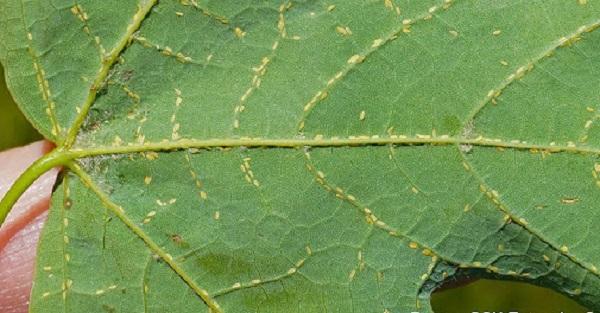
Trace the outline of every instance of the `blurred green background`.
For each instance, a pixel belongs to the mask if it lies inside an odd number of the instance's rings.
[[[489,311],[500,312],[517,311],[523,313],[583,313],[588,311],[569,298],[548,289],[519,282],[488,280],[482,279],[462,287],[450,289],[435,293],[432,300],[433,307],[436,313],[464,313]],[[23,116],[7,90],[3,71],[0,65],[0,151],[13,147],[20,146],[42,138]]]
[[[41,137],[33,128],[20,112],[9,93],[6,87],[4,73],[2,68],[0,65],[0,147],[0,151],[8,148],[22,145],[40,139]]]
[[[520,282],[482,279],[465,286],[434,293],[432,300],[433,309],[437,313],[458,313],[485,312],[502,312],[506,313],[510,311],[524,313],[584,313],[589,311],[579,305],[571,299],[549,289]]]

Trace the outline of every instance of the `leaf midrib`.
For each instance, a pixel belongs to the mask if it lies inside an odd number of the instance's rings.
[[[434,146],[465,145],[523,150],[528,150],[535,152],[557,153],[561,152],[585,154],[600,154],[600,147],[585,145],[576,145],[573,141],[566,144],[546,143],[539,144],[518,140],[509,140],[494,138],[478,137],[473,139],[456,136],[441,136],[419,135],[414,137],[398,136],[381,137],[375,134],[374,136],[352,136],[345,138],[337,137],[327,138],[299,139],[290,138],[280,139],[246,138],[201,139],[183,139],[175,141],[150,142],[143,144],[137,144],[114,146],[101,146],[79,147],[63,150],[60,154],[69,159],[75,159],[101,155],[124,154],[147,152],[173,151],[187,149],[233,148],[237,147],[258,148],[291,148],[314,147],[350,147],[396,145],[429,145]]]

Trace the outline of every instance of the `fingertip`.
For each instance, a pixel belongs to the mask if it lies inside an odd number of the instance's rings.
[[[7,313],[28,313],[29,297],[32,284],[37,245],[41,230],[46,219],[50,196],[58,172],[56,168],[43,175],[23,194],[10,213],[5,222],[0,228],[0,285],[4,287],[0,288],[0,312]],[[0,152],[0,197],[2,197],[21,173],[36,160],[53,149],[53,144],[47,141],[40,141],[23,147]]]

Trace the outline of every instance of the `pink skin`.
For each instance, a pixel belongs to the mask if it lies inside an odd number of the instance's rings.
[[[33,277],[37,243],[41,229],[46,219],[50,196],[58,171],[55,169],[45,174],[36,181],[21,198],[10,213],[4,223],[0,228],[0,287],[0,312],[7,313],[28,313],[29,300]],[[22,147],[0,153],[0,199],[4,195],[17,177],[33,162],[51,149],[52,145],[47,142],[41,141]]]

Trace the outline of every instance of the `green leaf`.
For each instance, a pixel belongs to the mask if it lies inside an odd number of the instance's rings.
[[[600,3],[593,1],[450,1],[334,1],[197,1],[193,0],[27,1],[1,0],[0,5],[0,54],[12,90],[22,109],[46,137],[58,142],[58,149],[31,169],[3,202],[7,207],[34,176],[57,163],[67,168],[54,195],[51,213],[40,244],[35,285],[31,301],[31,312],[206,312],[430,312],[429,294],[444,281],[467,274],[521,280],[554,288],[596,311],[600,308],[600,233],[595,229],[600,221],[600,72]]]

